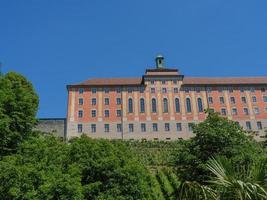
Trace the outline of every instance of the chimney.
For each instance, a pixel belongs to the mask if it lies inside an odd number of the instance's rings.
[[[161,69],[164,68],[164,57],[160,54],[158,55],[157,55],[155,60],[156,62],[156,67],[157,69]]]

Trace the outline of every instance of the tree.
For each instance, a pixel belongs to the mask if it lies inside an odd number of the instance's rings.
[[[15,151],[18,145],[19,144],[30,135],[32,129],[36,122],[35,116],[38,108],[38,102],[39,102],[37,94],[36,94],[32,85],[26,78],[19,74],[14,72],[10,72],[0,78],[0,138],[1,142],[0,147],[0,157],[7,155]]]
[[[179,175],[182,180],[191,181],[197,181],[202,183],[208,180],[210,173],[205,166],[209,158],[219,156],[219,155],[224,156],[235,161],[235,164],[246,167],[247,164],[256,159],[260,159],[261,155],[264,156],[262,148],[252,138],[248,136],[248,133],[241,128],[238,124],[223,117],[216,113],[208,112],[207,119],[203,122],[198,124],[193,127],[193,131],[195,135],[195,137],[188,141],[184,143],[183,150],[178,152],[177,167],[177,171]]]

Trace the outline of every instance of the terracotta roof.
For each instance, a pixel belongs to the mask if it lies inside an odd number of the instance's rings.
[[[221,77],[217,78],[203,77],[202,78],[198,77],[184,77],[183,81],[183,85],[231,85],[262,84],[267,84],[267,77],[242,77],[240,78],[236,77],[230,78],[232,77],[227,77],[223,78]],[[142,78],[97,78],[93,79],[90,79],[85,81],[81,83],[69,85],[70,86],[119,86],[124,85],[129,86],[133,86],[142,84]]]
[[[222,77],[215,78],[217,77],[212,78],[208,77],[185,77],[183,81],[183,84],[186,85],[229,85],[256,84],[267,84],[267,77],[224,77],[226,78]]]

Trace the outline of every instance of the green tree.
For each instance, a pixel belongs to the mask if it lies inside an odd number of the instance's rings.
[[[0,141],[1,139],[0,148],[0,157],[7,155],[15,151],[19,143],[25,139],[30,135],[32,128],[36,122],[35,116],[38,108],[38,102],[39,102],[37,94],[36,94],[32,85],[26,78],[19,74],[14,72],[10,72],[0,78]]]
[[[210,174],[206,167],[206,164],[209,158],[219,156],[219,155],[224,156],[230,159],[234,160],[236,165],[245,166],[256,159],[260,159],[260,157],[267,154],[263,154],[263,149],[250,137],[246,131],[245,131],[236,123],[223,117],[216,113],[209,112],[207,118],[204,122],[198,124],[193,127],[193,131],[195,135],[195,137],[188,141],[184,143],[183,149],[178,153],[177,166],[177,170],[179,175],[182,180],[191,181],[197,181],[201,183],[206,182]]]

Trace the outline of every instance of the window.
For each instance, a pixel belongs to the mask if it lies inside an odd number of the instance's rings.
[[[145,123],[141,123],[141,132],[146,132],[146,124]]]
[[[162,88],[162,93],[167,93],[167,89],[166,88]]]
[[[133,92],[133,88],[128,88],[128,93],[132,93]]]
[[[176,84],[177,84],[177,80],[173,80],[173,83]]]
[[[104,116],[107,117],[109,117],[109,110],[105,110],[104,112]]]
[[[262,123],[263,122],[259,121],[258,120],[257,125],[258,130],[262,130],[263,129],[262,124]]]
[[[134,125],[132,124],[127,125],[129,126],[129,132],[134,132]]]
[[[163,111],[164,113],[168,113],[168,102],[167,98],[164,98],[163,101]]]
[[[261,92],[266,92],[266,89],[265,88],[261,88]]]
[[[174,88],[174,93],[178,93],[178,88]]]
[[[154,80],[150,81],[150,82],[152,86],[154,84]]]
[[[133,101],[130,97],[128,100],[128,113],[133,113]]]
[[[220,103],[222,104],[226,104],[225,103],[224,97],[220,97],[219,100],[220,98]]]
[[[265,111],[267,114],[267,107],[265,107]]]
[[[213,104],[213,98],[212,97],[208,97],[208,103]]]
[[[176,113],[180,113],[180,103],[179,98],[175,98],[175,111]]]
[[[154,123],[152,124],[153,132],[157,132],[158,130],[158,124],[156,123]]]
[[[79,94],[83,94],[84,93],[84,89],[83,88],[79,88]]]
[[[176,123],[176,130],[178,131],[182,131],[182,127],[181,123]]]
[[[83,112],[84,111],[80,110],[78,112],[78,117],[81,118],[83,117]]]
[[[96,88],[92,88],[91,92],[92,90],[92,93],[96,93],[97,91],[97,89]]]
[[[166,81],[164,80],[163,79],[162,84],[166,84]]]
[[[200,93],[200,88],[198,87],[195,89],[197,93]]]
[[[144,90],[146,90],[142,87],[140,87],[139,91],[141,92],[139,93],[144,93]]]
[[[198,105],[198,110],[199,112],[203,112],[203,108],[202,99],[200,98],[197,99]]]
[[[247,130],[251,130],[252,129],[251,126],[251,122],[247,121],[246,124],[246,128]]]
[[[246,97],[241,97],[241,99],[242,103],[246,104],[247,102]]]
[[[121,98],[116,98],[116,103],[117,105],[121,105]]]
[[[121,110],[118,110],[116,111],[117,117],[121,117]]]
[[[210,93],[211,93],[212,89],[211,88],[207,88],[207,92]]]
[[[94,133],[96,132],[96,124],[91,124],[91,132]]]
[[[267,96],[263,96],[263,101],[266,102],[267,102]]]
[[[187,88],[184,88],[185,93],[189,93],[190,89],[186,87]]]
[[[249,115],[249,111],[248,108],[244,108],[244,113],[245,115]]]
[[[221,110],[221,114],[225,116],[227,113],[225,108],[222,108]]]
[[[251,87],[250,90],[253,94],[255,92],[255,88],[253,87]]]
[[[78,124],[77,129],[78,127],[78,133],[82,133],[83,131],[83,125],[82,124]]]
[[[254,107],[254,110],[255,114],[259,114],[260,112],[258,107]]]
[[[83,105],[83,98],[79,98],[78,103],[79,101],[79,105]]]
[[[252,100],[254,103],[258,101],[257,100],[256,96],[252,96]]]
[[[91,103],[92,105],[96,105],[97,101],[96,102],[96,98],[92,98]]]
[[[229,93],[233,93],[233,88],[229,88]]]
[[[117,132],[122,132],[122,124],[117,124]]]
[[[91,112],[91,116],[94,117],[96,117],[96,110],[92,110]]]
[[[166,132],[170,131],[170,124],[169,123],[165,123],[165,131],[168,131]]]
[[[244,88],[240,88],[240,92],[243,93],[244,92]]]
[[[152,113],[156,113],[157,111],[157,107],[156,100],[154,97],[152,100]]]
[[[235,104],[235,98],[234,97],[230,97],[230,100],[231,104]]]
[[[186,98],[186,110],[189,114],[191,111],[191,102],[190,98]]]
[[[155,88],[151,88],[151,93],[155,93]]]
[[[222,93],[223,92],[223,88],[221,87],[218,88],[219,93]]]
[[[104,124],[104,132],[109,132],[109,127],[110,129],[109,125],[110,124]]]
[[[145,101],[142,97],[140,100],[140,113],[144,113],[145,111]]]
[[[109,93],[109,89],[107,88],[105,88],[104,91],[104,93]]]
[[[237,115],[237,110],[238,109],[234,108],[232,110],[232,115]]]
[[[116,88],[116,92],[119,93],[121,93],[121,88]]]
[[[105,98],[104,100],[104,104],[107,105],[109,105],[109,98]]]
[[[193,131],[193,123],[188,123],[188,129],[189,131]]]

